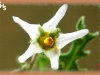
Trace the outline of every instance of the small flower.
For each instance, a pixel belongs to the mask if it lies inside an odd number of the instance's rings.
[[[75,40],[84,36],[89,32],[88,29],[84,29],[71,33],[61,33],[61,32],[59,28],[56,28],[56,27],[61,19],[62,19],[65,14],[66,11],[68,6],[69,5],[65,4],[63,5],[62,5],[54,16],[55,17],[53,17],[47,22],[42,25],[44,26],[40,26],[40,24],[30,24],[24,21],[17,17],[13,16],[13,20],[17,23],[28,33],[30,38],[31,38],[30,44],[28,48],[18,59],[20,63],[24,63],[27,59],[33,55],[35,55],[37,53],[41,53],[43,52],[50,60],[51,65],[52,69],[58,69],[59,62],[59,58],[61,51],[62,48],[66,45],[74,40]]]

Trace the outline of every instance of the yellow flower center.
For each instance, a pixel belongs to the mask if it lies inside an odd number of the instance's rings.
[[[44,44],[48,46],[52,46],[54,43],[54,41],[52,37],[48,37],[44,39]]]
[[[39,30],[40,34],[37,39],[37,41],[39,45],[43,50],[47,50],[47,51],[52,49],[50,48],[55,48],[56,52],[58,52],[58,50],[56,46],[56,38],[58,38],[60,31],[60,30],[61,29],[57,28],[51,30],[53,31],[49,32],[44,31],[44,30],[40,25]],[[30,40],[30,43],[34,43],[34,41],[32,40]]]
[[[46,50],[50,50],[51,47],[52,49],[55,43],[55,38],[53,38],[50,34],[46,33],[48,34],[41,35],[37,40],[39,43],[39,44],[41,47],[42,48]]]

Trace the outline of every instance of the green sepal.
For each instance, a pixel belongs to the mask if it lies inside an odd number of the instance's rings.
[[[40,36],[42,36],[46,34],[46,33],[42,27],[40,25],[38,29],[40,33]]]
[[[61,32],[60,28],[55,28],[57,29],[52,30],[50,34],[52,37],[57,38],[58,37],[60,32]]]

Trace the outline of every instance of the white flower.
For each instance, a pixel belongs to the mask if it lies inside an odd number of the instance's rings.
[[[18,59],[20,63],[24,63],[27,59],[33,55],[36,55],[34,54],[39,53],[44,52],[44,53],[50,60],[51,65],[52,69],[58,69],[59,62],[59,58],[61,50],[63,47],[74,40],[75,40],[84,36],[89,32],[88,29],[84,29],[71,33],[61,33],[59,28],[56,28],[56,27],[61,19],[62,19],[65,14],[66,11],[68,6],[69,5],[65,4],[63,5],[62,5],[54,16],[55,17],[53,17],[47,22],[42,25],[44,26],[40,26],[40,24],[30,24],[24,21],[17,17],[13,16],[13,20],[17,23],[28,33],[30,38],[32,39],[28,48]]]

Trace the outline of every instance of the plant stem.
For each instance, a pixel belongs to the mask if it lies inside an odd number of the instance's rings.
[[[26,70],[30,70],[35,62],[37,55],[36,53],[34,56],[33,54],[31,61],[28,69]]]

